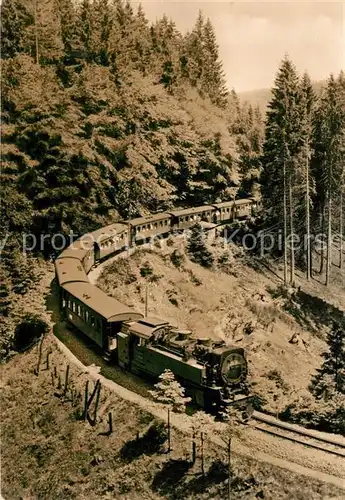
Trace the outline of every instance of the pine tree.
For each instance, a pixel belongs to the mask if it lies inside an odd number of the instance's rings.
[[[17,54],[25,50],[24,39],[24,30],[27,25],[33,24],[33,16],[28,12],[23,4],[19,2],[11,0],[4,0],[1,5],[1,58],[12,58]]]
[[[182,68],[183,74],[187,77],[190,84],[194,87],[200,88],[202,75],[204,67],[204,54],[203,50],[204,36],[204,29],[205,21],[201,10],[199,10],[198,16],[193,30],[184,37],[183,44]]]
[[[224,107],[226,105],[228,96],[222,63],[219,58],[219,52],[214,29],[209,18],[207,20],[203,29],[202,41],[203,61],[203,68],[201,82],[201,89],[211,100],[216,105]]]
[[[310,388],[316,398],[328,399],[333,397],[334,391],[345,394],[345,329],[335,322],[328,336],[328,342],[329,350],[323,354],[324,361],[321,368],[317,370],[317,374],[313,379]]]
[[[191,228],[190,236],[189,234],[187,247],[188,251],[191,255],[191,259],[196,262],[205,267],[212,267],[214,259],[212,253],[208,249],[205,242],[205,236],[201,225],[198,223]]]
[[[185,413],[186,405],[191,400],[185,396],[185,391],[175,378],[174,374],[167,368],[159,377],[159,382],[155,386],[155,391],[149,391],[156,401],[166,409],[168,413],[168,451],[171,452],[171,441],[170,418],[170,411]]]
[[[339,189],[342,185],[342,179],[345,157],[345,112],[341,95],[340,88],[335,78],[331,75],[315,113],[313,140],[313,146],[315,151],[313,159],[313,167],[314,175],[317,180],[317,193],[316,204],[320,209],[323,222],[325,212],[327,216],[326,275],[326,286],[329,282],[332,257],[332,234],[334,202],[339,196]],[[321,253],[321,263],[320,272],[322,272],[323,260],[323,253]]]
[[[80,44],[78,39],[77,24],[77,14],[75,5],[72,0],[58,0],[58,10],[60,18],[61,34],[61,39],[63,44],[63,48],[66,58],[69,58],[73,56],[73,52],[80,49]]]
[[[312,124],[315,101],[315,96],[309,75],[305,73],[301,81],[300,86],[299,114],[300,128],[300,151],[299,153],[300,163],[303,167],[297,171],[297,178],[296,197],[297,203],[296,210],[297,218],[299,225],[296,233],[300,235],[302,241],[306,241],[306,248],[302,247],[303,253],[305,249],[306,256],[307,278],[309,280],[311,276],[311,270],[312,266],[311,257],[312,257],[311,226],[312,197],[315,193],[314,182],[310,169],[310,161],[312,153],[311,145],[312,137]]]
[[[268,108],[262,159],[263,170],[261,176],[263,202],[267,223],[279,227],[283,220],[284,232],[284,282],[287,283],[287,259],[288,209],[289,211],[289,224],[290,240],[294,237],[294,192],[298,163],[299,122],[298,117],[298,97],[299,93],[297,72],[291,61],[286,56],[280,67],[275,82],[275,86],[272,90],[273,97]],[[294,282],[294,262],[295,254],[293,241],[290,241],[290,261],[291,266],[290,281]]]

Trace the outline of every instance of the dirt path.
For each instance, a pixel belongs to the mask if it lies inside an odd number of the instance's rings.
[[[292,471],[299,474],[337,486],[344,489],[344,499],[345,497],[345,477],[338,477],[334,475],[326,473],[280,458],[270,455],[261,451],[257,451],[258,446],[250,448],[244,445],[236,439],[234,441],[234,451],[247,457]],[[156,404],[152,403],[138,394],[132,392],[110,380],[100,375],[97,367],[87,367],[81,363],[67,347],[55,337],[54,339],[58,348],[66,357],[73,364],[82,371],[88,373],[90,377],[94,380],[100,379],[102,384],[122,398],[130,402],[139,406],[164,421],[167,420],[166,412],[160,409]],[[189,426],[188,419],[184,416],[173,413],[171,421],[172,425],[176,428],[188,432]],[[212,441],[219,446],[224,446],[223,440],[212,436]],[[342,465],[345,472],[345,460],[339,459],[338,463],[341,469]]]

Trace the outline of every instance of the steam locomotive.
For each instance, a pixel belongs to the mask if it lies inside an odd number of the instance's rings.
[[[246,407],[250,401],[247,383],[247,364],[244,351],[241,347],[228,347],[223,341],[216,342],[206,339],[193,339],[191,332],[183,332],[161,319],[149,317],[144,318],[143,314],[117,301],[89,282],[88,273],[94,265],[107,257],[121,253],[140,242],[156,236],[164,236],[177,231],[182,231],[192,226],[198,220],[222,224],[238,219],[243,219],[252,216],[258,207],[258,200],[248,199],[159,213],[121,223],[115,223],[83,236],[62,252],[55,261],[56,278],[60,292],[60,305],[64,318],[76,327],[102,349],[109,360],[116,363],[124,369],[142,376],[156,378],[166,369],[170,369],[185,387],[187,392],[196,404],[211,411],[231,403]]]

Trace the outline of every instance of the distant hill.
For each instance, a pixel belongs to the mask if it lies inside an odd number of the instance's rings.
[[[241,92],[237,93],[242,103],[247,102],[253,106],[257,106],[258,105],[261,111],[265,113],[267,105],[271,98],[271,90],[266,88],[267,89],[257,89],[249,91]],[[322,89],[326,82],[327,81],[323,80],[319,81],[313,83],[314,90],[318,94],[320,94]]]

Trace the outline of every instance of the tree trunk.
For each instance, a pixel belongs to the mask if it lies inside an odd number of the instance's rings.
[[[228,441],[228,500],[232,499],[231,498],[231,480],[232,476],[231,471],[231,436]]]
[[[311,254],[310,231],[310,199],[309,176],[309,147],[307,151],[306,164],[306,226],[307,248],[307,280],[310,280],[311,274]]]
[[[167,421],[168,427],[168,452],[170,455],[171,447],[171,440],[170,423],[170,408],[168,408],[168,423]]]
[[[324,238],[323,240],[324,233],[325,213],[325,206],[323,202],[322,206],[321,211],[320,217],[321,215],[321,224],[322,242],[320,254],[320,268],[319,273],[321,274],[323,273],[324,265]]]
[[[295,259],[294,238],[295,234],[294,233],[294,220],[293,199],[293,195],[292,176],[290,172],[289,179],[289,195],[290,229],[290,281],[292,285],[294,285],[295,277]]]
[[[328,200],[328,212],[327,233],[327,251],[326,272],[326,278],[325,282],[326,286],[329,284],[330,270],[332,258],[331,252],[332,250],[331,245],[332,231],[331,227],[332,221],[332,199],[330,190],[329,189]]]
[[[195,438],[196,438],[195,432],[193,432],[192,449],[192,463],[194,464],[196,460],[196,442]]]
[[[339,268],[342,269],[343,265],[343,186],[341,186],[340,199],[340,223],[339,221],[340,226],[339,230],[340,234],[340,242],[339,246],[340,254]]]
[[[287,286],[287,209],[286,188],[286,162],[284,157],[283,178],[283,207],[284,229],[284,285]]]
[[[201,441],[201,468],[202,474],[203,476],[205,472],[204,469],[204,439],[203,432],[200,433]]]
[[[88,391],[89,381],[87,380],[85,384],[85,393],[84,408],[84,412],[83,417],[85,422],[87,418],[88,404]]]

